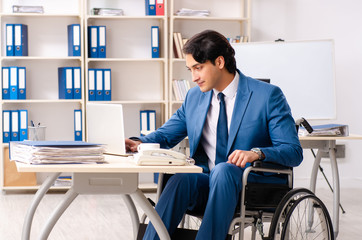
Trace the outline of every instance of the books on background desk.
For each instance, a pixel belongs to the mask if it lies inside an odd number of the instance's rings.
[[[105,151],[105,146],[101,144],[90,143],[79,141],[11,141],[9,145],[9,154],[10,160],[13,160],[29,164],[45,164],[54,163],[58,164],[71,163],[104,163],[104,158],[103,154]]]
[[[348,136],[349,134],[349,130],[348,125],[338,124],[326,124],[322,125],[316,125],[312,126],[313,130],[313,132],[309,133],[308,132],[304,127],[300,127],[298,133],[299,136]]]

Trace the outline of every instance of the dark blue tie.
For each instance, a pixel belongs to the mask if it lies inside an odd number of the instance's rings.
[[[217,126],[217,131],[216,152],[216,156],[215,165],[221,162],[225,162],[227,161],[226,150],[227,152],[228,133],[226,109],[225,106],[224,95],[221,91],[218,95],[220,108],[218,121]]]

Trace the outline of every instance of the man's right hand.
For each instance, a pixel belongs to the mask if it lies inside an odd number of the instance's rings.
[[[125,139],[126,152],[137,152],[137,149],[138,145],[142,142],[140,141],[136,141],[129,139]]]

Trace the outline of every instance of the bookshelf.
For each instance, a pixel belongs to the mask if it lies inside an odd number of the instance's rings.
[[[84,39],[83,30],[83,5],[82,1],[66,0],[55,0],[53,1],[48,1],[37,4],[33,1],[33,5],[43,5],[44,9],[44,13],[12,13],[12,5],[21,4],[21,1],[0,1],[0,20],[1,30],[0,34],[1,42],[0,67],[18,66],[26,67],[26,99],[20,100],[5,100],[0,97],[0,102],[1,114],[3,110],[13,110],[24,109],[28,110],[28,126],[31,120],[42,125],[40,126],[46,126],[46,140],[74,140],[74,109],[81,109],[84,117],[84,93],[81,99],[74,99],[68,100],[62,99],[58,99],[58,68],[67,66],[76,67],[80,67],[82,72],[84,67],[84,59],[83,54],[78,57],[68,57],[68,42],[67,25],[72,24],[80,24],[81,39]],[[10,24],[26,24],[28,27],[28,56],[7,56],[5,43],[6,41],[5,25]],[[37,189],[38,185],[32,186],[20,185],[9,183],[5,183],[5,178],[10,174],[3,163],[8,160],[4,153],[7,152],[8,144],[4,143],[1,135],[1,147],[0,186],[3,190],[16,190]],[[36,174],[36,184],[41,183],[45,176],[42,174]],[[84,90],[84,77],[82,73],[81,84]],[[81,49],[85,48],[81,41]],[[83,139],[86,137],[83,131]],[[1,116],[1,125],[3,120]]]
[[[180,101],[176,96],[172,86],[174,78],[175,80],[185,79],[191,87],[196,86],[192,81],[191,75],[187,70],[185,66],[185,60],[174,54],[174,33],[181,33],[181,38],[184,39],[184,38],[188,39],[197,33],[207,29],[212,29],[217,31],[229,38],[236,38],[236,36],[241,36],[246,41],[250,41],[251,34],[250,15],[251,0],[241,0],[237,1],[231,0],[220,1],[216,0],[202,0],[198,1],[188,0],[170,0],[169,29],[169,85],[169,117],[180,107],[183,101]],[[180,16],[176,15],[176,12],[183,8],[198,10],[206,10],[210,11],[210,15],[205,17],[185,16]]]

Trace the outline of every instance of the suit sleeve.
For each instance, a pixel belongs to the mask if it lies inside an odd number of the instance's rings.
[[[303,156],[303,152],[299,140],[296,129],[294,120],[291,114],[290,108],[284,95],[280,89],[276,87],[272,91],[269,99],[267,103],[267,107],[268,125],[270,138],[272,143],[272,147],[267,147],[261,148],[266,157],[264,161],[268,162],[272,162],[286,166],[293,167],[298,166],[302,162]]]
[[[151,133],[146,136],[140,137],[141,142],[159,143],[161,148],[171,148],[175,146],[187,136],[187,132],[185,114],[185,105],[186,99],[183,104],[176,112],[163,126],[159,128],[154,132]]]

